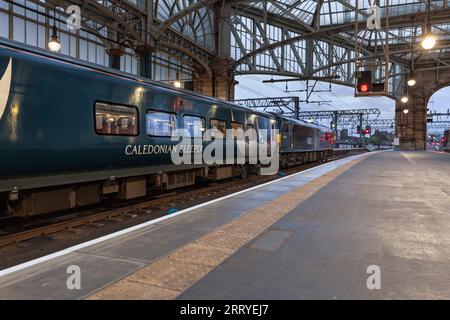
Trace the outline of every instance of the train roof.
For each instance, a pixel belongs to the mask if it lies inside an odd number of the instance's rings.
[[[172,86],[146,78],[141,77],[110,68],[84,61],[78,60],[69,56],[52,53],[39,48],[32,47],[15,41],[0,38],[0,46],[8,49],[34,55],[40,58],[44,58],[49,59],[63,63],[67,63],[74,66],[85,68],[95,72],[100,72],[110,76],[123,78],[125,80],[130,80],[140,84],[146,84],[154,86],[173,92],[177,92],[189,96],[195,97],[212,102],[214,104],[218,104],[227,105],[228,107],[239,108],[241,110],[268,117],[273,117],[273,115],[267,112],[260,111],[236,104],[231,102],[208,96],[202,95],[198,93],[184,89],[173,88]]]
[[[303,126],[310,127],[310,128],[326,130],[330,130],[331,129],[323,125],[310,123],[300,119],[296,119],[292,118],[279,114],[273,113],[273,114],[276,118],[292,122],[299,124]]]

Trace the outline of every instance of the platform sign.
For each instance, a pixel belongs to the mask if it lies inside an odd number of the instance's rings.
[[[396,137],[395,139],[394,137],[394,146],[399,146],[400,144],[400,138]]]

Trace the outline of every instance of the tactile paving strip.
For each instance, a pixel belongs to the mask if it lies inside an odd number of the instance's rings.
[[[348,163],[323,175],[316,179],[236,219],[218,228],[212,232],[186,245],[171,252],[165,256],[143,268],[107,287],[98,291],[87,298],[92,300],[103,299],[174,299],[202,278],[234,253],[308,198],[341,174],[364,159],[364,157]]]

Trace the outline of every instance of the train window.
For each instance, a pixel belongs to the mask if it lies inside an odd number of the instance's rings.
[[[306,144],[309,145],[313,145],[314,143],[314,139],[315,133],[313,129],[309,128],[307,129],[307,133]]]
[[[146,115],[146,128],[147,134],[151,136],[164,137],[170,137],[175,134],[176,126],[176,122],[175,115],[171,113],[149,110]]]
[[[195,116],[183,116],[183,128],[189,132],[190,137],[198,138],[200,137],[201,138],[205,129],[205,122],[204,118],[199,117]]]
[[[266,143],[269,141],[270,133],[270,126],[269,119],[261,117],[258,117],[258,123],[257,121],[258,127],[259,144],[260,143]]]
[[[219,134],[218,134],[217,138],[221,138],[225,137],[226,133],[226,121],[215,119],[210,119],[210,125],[212,129],[216,129]]]
[[[138,109],[134,106],[128,106],[102,102],[95,102],[94,108],[95,110],[95,130],[98,134],[109,135],[135,136],[139,133],[138,124]]]
[[[238,140],[244,140],[244,126],[242,123],[236,122],[231,122],[231,126],[233,138],[235,138]]]

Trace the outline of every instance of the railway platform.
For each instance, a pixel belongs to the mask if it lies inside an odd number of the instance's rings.
[[[0,299],[311,299],[450,298],[448,264],[450,260],[450,178],[450,155],[430,152],[410,152],[384,151],[357,155],[332,162],[243,191],[98,239],[68,249],[0,272]]]

